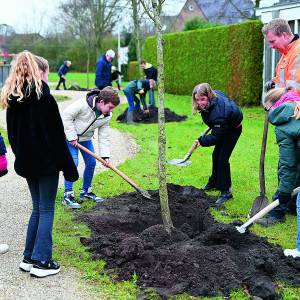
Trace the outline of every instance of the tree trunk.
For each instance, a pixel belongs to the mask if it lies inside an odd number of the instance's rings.
[[[159,153],[158,157],[159,177],[159,190],[161,210],[162,215],[163,223],[168,233],[170,233],[173,226],[171,218],[169,206],[168,201],[168,196],[166,174],[166,140],[165,125],[164,102],[164,74],[163,51],[163,43],[161,27],[160,14],[157,6],[153,5],[154,10],[155,24],[157,35],[157,55],[158,77],[158,110],[159,132],[158,139]],[[156,1],[152,1],[152,5],[153,3]]]
[[[141,78],[143,77],[143,73],[140,67],[141,57],[141,50],[140,31],[140,24],[138,16],[137,7],[137,0],[131,0],[132,4],[133,13],[134,29],[134,34],[136,50],[136,54],[138,63],[140,76]]]
[[[89,87],[89,73],[90,59],[90,51],[88,48],[87,55],[87,63],[86,67],[87,81],[87,90]]]

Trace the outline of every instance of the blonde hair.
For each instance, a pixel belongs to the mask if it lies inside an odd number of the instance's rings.
[[[193,114],[194,114],[200,111],[199,107],[196,100],[195,96],[207,96],[209,100],[209,101],[214,98],[216,97],[216,95],[209,84],[207,83],[202,83],[195,86],[192,93],[192,104]]]
[[[262,29],[262,33],[265,35],[269,32],[271,32],[275,34],[277,36],[281,36],[284,32],[290,35],[292,34],[291,29],[289,25],[287,20],[277,18],[272,20],[268,23],[264,25]]]
[[[276,103],[286,92],[293,90],[293,88],[292,87],[289,87],[285,88],[276,88],[269,91],[266,95],[264,101],[264,106],[266,103],[270,103],[272,105]],[[293,101],[294,105],[295,103],[294,114],[291,116],[298,120],[299,118],[300,120],[300,101]]]
[[[34,55],[28,51],[23,51],[18,54],[13,61],[9,75],[2,89],[0,98],[1,104],[3,108],[7,108],[9,105],[9,101],[12,101],[11,96],[16,97],[17,101],[21,102],[24,98],[29,96],[34,89],[39,100],[42,94],[42,90],[41,71],[44,72],[48,67],[48,62],[44,58]]]

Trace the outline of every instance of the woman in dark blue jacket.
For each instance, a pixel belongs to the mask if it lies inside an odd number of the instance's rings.
[[[242,122],[243,116],[241,111],[234,101],[230,99],[220,91],[213,91],[208,83],[203,83],[198,85],[194,88],[192,96],[193,100],[193,110],[200,113],[204,123],[212,129],[211,134],[200,136],[198,140],[198,146],[206,147],[215,146],[212,156],[212,174],[210,177],[208,182],[204,188],[206,191],[214,189],[221,191],[220,195],[216,202],[218,205],[232,198],[230,165],[229,160],[232,152],[242,132]]]

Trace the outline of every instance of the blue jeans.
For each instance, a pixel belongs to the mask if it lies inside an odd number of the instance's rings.
[[[85,167],[83,175],[83,185],[82,189],[86,191],[87,191],[90,186],[91,188],[91,185],[93,177],[96,164],[96,162],[95,158],[90,155],[82,150],[80,150],[80,151],[85,163]],[[78,164],[78,148],[74,147],[72,144],[68,143],[68,147],[72,157],[77,168]],[[80,144],[88,149],[93,152],[94,152],[94,148],[93,144],[91,140],[87,140],[89,141],[82,141],[78,143]],[[72,182],[65,180],[65,192],[68,192],[73,190],[73,182]]]
[[[23,253],[24,256],[38,261],[49,261],[52,257],[52,232],[54,215],[55,205],[55,200],[57,191],[59,174],[46,176],[36,178],[26,178],[32,198],[33,207],[31,216],[28,225],[25,249]]]
[[[296,246],[299,251],[300,251],[300,193],[298,193],[296,202],[297,210],[297,229],[298,227],[297,234],[297,241]]]
[[[134,111],[135,108],[139,108],[140,106],[140,101],[136,96],[136,95],[129,93],[125,91],[124,92],[124,93],[127,99],[128,105],[129,105],[128,112],[130,112]]]
[[[149,92],[149,102],[148,107],[150,107],[154,108],[155,106],[155,102],[154,89],[150,89]]]

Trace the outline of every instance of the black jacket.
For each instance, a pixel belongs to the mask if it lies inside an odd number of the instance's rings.
[[[207,111],[202,111],[201,115],[204,122],[208,127],[212,128],[211,134],[198,137],[201,145],[205,147],[215,145],[222,141],[225,137],[241,124],[243,117],[242,113],[240,109],[234,101],[230,99],[220,91],[214,91],[218,97],[213,98],[209,107]]]
[[[152,79],[156,81],[157,81],[157,75],[158,77],[157,69],[153,66],[149,67],[151,68],[145,69],[144,68],[144,72],[146,76],[146,79]]]
[[[41,98],[38,100],[35,91],[32,91],[29,97],[25,97],[20,103],[12,96],[12,101],[9,101],[9,106],[7,110],[7,122],[8,138],[13,152],[15,156],[15,161],[14,165],[16,173],[21,176],[27,178],[36,178],[41,176],[54,175],[63,170],[66,179],[70,181],[76,181],[79,176],[75,165],[68,149],[64,132],[63,124],[60,116],[57,104],[55,100],[50,93],[48,85],[43,82]]]

